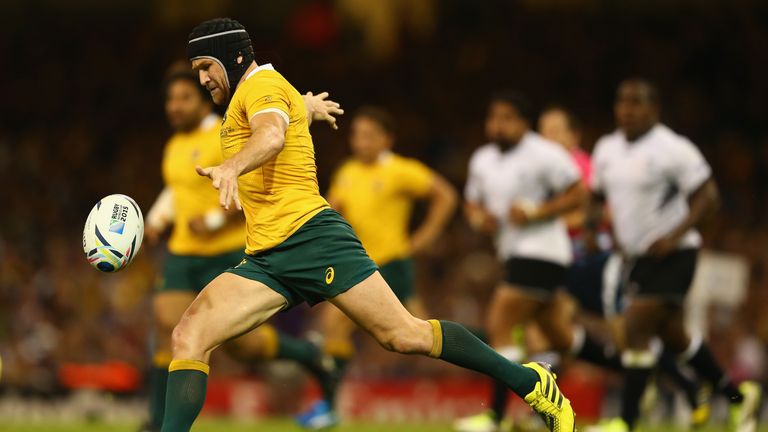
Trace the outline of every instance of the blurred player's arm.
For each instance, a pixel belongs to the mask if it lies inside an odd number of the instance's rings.
[[[719,193],[715,182],[712,177],[711,168],[695,145],[689,141],[685,140],[670,146],[667,162],[665,169],[669,178],[675,183],[681,193],[688,197],[688,212],[685,218],[672,230],[666,235],[655,241],[648,249],[647,253],[657,257],[662,257],[677,249],[680,241],[691,228],[698,227],[709,216],[715,213],[719,205]]]
[[[218,208],[213,208],[204,214],[191,218],[188,223],[190,231],[194,234],[203,236],[214,234],[228,225],[240,223],[244,220],[242,213],[234,209],[226,210]]]
[[[510,208],[509,216],[512,222],[518,225],[522,225],[542,220],[554,218],[558,217],[572,210],[581,208],[587,200],[587,191],[582,181],[578,180],[568,187],[562,192],[549,200],[537,205],[533,205],[524,203],[517,203]]]
[[[144,233],[150,244],[156,244],[159,238],[162,234],[173,222],[175,212],[173,202],[173,195],[172,191],[169,187],[165,187],[158,196],[149,211],[147,215],[146,225]]]
[[[498,228],[498,221],[484,205],[484,196],[482,184],[479,173],[481,171],[477,164],[474,156],[470,161],[467,182],[465,186],[464,195],[465,199],[463,207],[463,211],[465,218],[472,229],[477,232],[481,232],[488,235],[494,234]]]
[[[465,201],[463,207],[464,216],[472,229],[478,232],[490,235],[495,233],[498,227],[498,222],[494,216],[482,205],[479,203],[469,201]]]
[[[688,201],[689,211],[686,218],[673,230],[665,236],[657,240],[649,247],[648,252],[651,255],[661,257],[668,254],[677,248],[680,241],[685,234],[691,229],[699,226],[708,218],[714,215],[720,204],[719,192],[715,181],[710,177],[692,193],[688,197]]]
[[[249,172],[263,165],[278,155],[284,147],[286,130],[288,126],[287,115],[283,112],[266,111],[254,114],[250,121],[251,135],[240,151],[220,165],[206,168],[196,167],[198,175],[210,177],[213,187],[220,191],[220,204],[225,210],[229,210],[233,201],[238,211],[242,209],[238,194],[237,180],[239,176]]]
[[[315,95],[311,92],[307,92],[303,97],[305,104],[307,113],[306,117],[310,126],[314,120],[327,122],[334,130],[338,129],[334,115],[343,115],[344,111],[340,106],[340,104],[332,100],[328,99],[329,93],[325,92]]]
[[[430,202],[426,217],[421,225],[416,229],[411,237],[412,253],[418,253],[428,248],[442,233],[456,209],[458,198],[458,194],[452,185],[443,177],[437,173],[433,173],[431,185],[427,193],[426,197]]]

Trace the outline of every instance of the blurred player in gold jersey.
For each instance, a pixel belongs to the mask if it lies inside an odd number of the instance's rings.
[[[240,212],[225,212],[218,206],[218,193],[210,187],[208,180],[197,175],[194,170],[196,165],[210,165],[222,163],[222,156],[219,138],[221,118],[213,113],[211,100],[206,90],[199,84],[197,74],[187,69],[170,74],[166,81],[165,109],[168,120],[175,133],[167,143],[162,164],[162,170],[165,187],[148,214],[145,235],[154,244],[166,228],[172,226],[162,278],[153,297],[154,333],[154,344],[150,384],[150,419],[144,430],[159,430],[162,422],[168,369],[171,359],[171,332],[184,312],[204,286],[219,274],[239,261],[245,247],[245,221]],[[283,358],[296,360],[316,375],[324,388],[333,389],[336,380],[321,367],[322,353],[312,343],[280,334],[271,326],[263,326],[257,330],[235,339],[228,347],[230,353],[244,360]],[[327,94],[314,96],[310,93],[305,96],[309,116],[326,119],[335,127],[332,114],[342,113],[335,102],[324,100]]]
[[[429,248],[442,233],[455,210],[457,202],[457,193],[447,180],[417,160],[400,156],[392,151],[395,140],[395,126],[393,118],[380,107],[361,107],[354,116],[351,127],[350,142],[353,156],[341,166],[335,174],[328,195],[329,204],[342,214],[352,227],[371,258],[379,267],[379,271],[397,297],[415,316],[424,317],[426,313],[414,292],[414,265],[412,256]],[[355,351],[351,337],[356,325],[338,309],[326,304],[321,316],[322,333],[325,340],[325,352],[334,358],[342,371]],[[334,401],[321,401],[299,419],[301,424],[310,427],[314,424],[328,422],[318,420],[332,411]],[[412,233],[408,232],[413,204],[418,200],[428,200],[429,206],[424,222]]]
[[[256,64],[249,35],[241,23],[225,17],[204,22],[193,29],[187,45],[187,56],[216,103],[227,107],[220,134],[224,160],[220,165],[196,168],[199,174],[210,178],[212,186],[218,190],[221,207],[242,209],[246,219],[246,251],[241,262],[210,282],[187,309],[172,333],[173,359],[169,365],[168,386],[162,432],[189,432],[205,401],[211,352],[223,343],[262,325],[270,316],[303,302],[313,305],[328,300],[375,338],[383,348],[405,354],[420,354],[484,373],[503,382],[544,418],[551,432],[575,432],[575,416],[569,400],[561,393],[550,370],[544,365],[533,363],[522,365],[506,360],[462,326],[449,320],[422,320],[411,315],[398,300],[346,220],[328,204],[319,191],[313,145],[304,101],[294,87],[269,64]]]

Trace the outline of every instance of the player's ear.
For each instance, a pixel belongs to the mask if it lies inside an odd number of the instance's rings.
[[[243,57],[242,55],[241,55],[236,58],[236,60],[237,64],[241,64],[242,63],[244,58]]]

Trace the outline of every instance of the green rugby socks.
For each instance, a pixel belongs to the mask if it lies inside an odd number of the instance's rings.
[[[522,398],[529,394],[534,388],[539,379],[538,374],[533,370],[512,362],[506,359],[459,324],[449,321],[428,320],[433,327],[434,337],[433,347],[429,355],[443,360],[461,367],[483,373],[502,382],[514,392]]]
[[[205,402],[209,369],[208,364],[195,360],[175,360],[170,362],[167,389],[165,413],[161,432],[188,432],[201,410]]]

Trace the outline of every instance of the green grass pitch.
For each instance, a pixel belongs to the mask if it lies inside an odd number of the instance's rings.
[[[206,419],[199,422],[193,427],[192,432],[256,432],[260,431],[279,432],[301,432],[302,430],[293,424],[290,419],[278,420],[271,420],[260,422],[239,422],[227,420],[220,420]],[[0,431],[7,432],[136,432],[138,426],[128,424],[118,425],[102,423],[76,424],[37,424],[32,426],[0,423]],[[351,423],[331,430],[335,432],[385,432],[389,431],[404,432],[448,432],[452,430],[449,424],[393,424]],[[669,427],[651,428],[655,432],[678,432],[682,429]],[[700,432],[720,432],[723,428],[715,427],[700,429]],[[762,426],[760,432],[768,432],[768,427]],[[641,429],[640,432],[652,430],[647,427]]]

